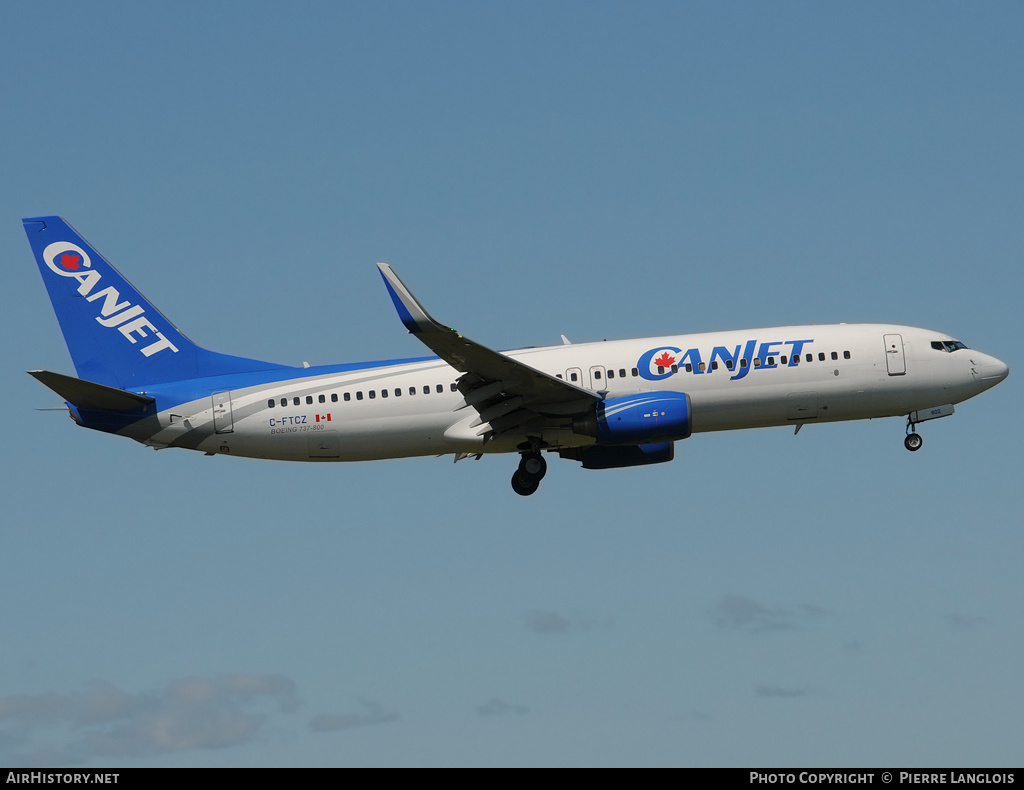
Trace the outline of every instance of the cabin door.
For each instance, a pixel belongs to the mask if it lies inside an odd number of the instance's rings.
[[[212,402],[215,433],[222,434],[233,432],[233,424],[231,400],[229,391],[221,391],[212,393]]]
[[[886,360],[888,373],[890,376],[899,375],[905,375],[906,368],[903,343],[901,334],[885,334],[884,338],[886,353]]]

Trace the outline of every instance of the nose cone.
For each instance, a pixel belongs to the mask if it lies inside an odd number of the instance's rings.
[[[982,354],[977,361],[977,379],[986,389],[994,386],[1006,378],[1009,372],[1008,367],[1006,364],[994,357]]]

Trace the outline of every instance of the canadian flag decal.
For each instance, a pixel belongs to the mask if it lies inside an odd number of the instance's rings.
[[[322,422],[331,422],[331,413],[325,414],[316,414],[315,419],[317,423]]]

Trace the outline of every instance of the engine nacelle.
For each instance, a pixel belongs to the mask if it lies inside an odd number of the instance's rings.
[[[593,445],[559,450],[559,455],[564,458],[580,461],[584,469],[607,469],[646,465],[671,461],[674,457],[674,446],[672,442],[634,446],[611,446]]]
[[[647,392],[634,395],[607,399],[596,405],[592,413],[573,419],[572,429],[575,433],[593,437],[598,445],[641,445],[678,440],[690,436],[692,426],[690,400],[688,395],[682,392],[669,391],[665,392]]]

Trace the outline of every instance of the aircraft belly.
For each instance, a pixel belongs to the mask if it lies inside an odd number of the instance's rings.
[[[896,379],[880,375],[872,368],[846,370],[845,375],[822,377],[795,377],[781,384],[742,387],[730,390],[728,386],[702,390],[695,387],[689,391],[693,409],[693,432],[701,432],[787,425],[805,422],[828,422],[904,415],[916,409],[927,408],[940,403],[955,402],[970,397],[970,393],[953,392],[931,377],[907,375]]]
[[[456,451],[457,447],[447,447],[444,431],[451,419],[449,415],[397,415],[392,417],[318,422],[312,419],[284,426],[271,427],[264,421],[236,423],[234,433],[211,436],[200,445],[199,449],[211,452],[267,459],[298,461],[357,461],[429,455]]]
[[[756,427],[763,427],[785,423],[787,406],[786,393],[763,393],[761,387],[748,388],[738,391],[729,391],[722,389],[705,392],[690,392],[693,415],[693,433]]]

